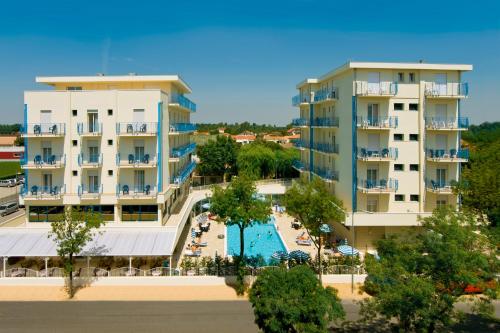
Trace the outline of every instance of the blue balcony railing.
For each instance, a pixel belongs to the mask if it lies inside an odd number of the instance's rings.
[[[322,178],[326,180],[333,181],[339,181],[339,172],[328,168],[320,167],[314,167],[313,173]]]
[[[357,117],[357,125],[358,127],[367,128],[397,128],[398,126],[398,117]]]
[[[157,135],[157,122],[121,122],[116,124],[116,133],[119,135]]]
[[[194,151],[196,148],[196,143],[193,142],[180,147],[173,148],[170,154],[170,157],[173,158],[180,158],[190,153],[194,152]]]
[[[369,180],[358,180],[358,187],[364,190],[371,191],[397,191],[398,189],[398,181],[399,180],[390,178],[391,179]]]
[[[337,144],[325,143],[319,142],[315,142],[312,148],[315,150],[325,153],[333,153],[338,154],[339,152],[339,145]]]
[[[450,181],[444,180],[439,180],[427,179],[425,180],[426,186],[427,188],[434,192],[452,192],[452,188],[458,183],[454,180]]]
[[[41,154],[36,154],[32,161],[28,159],[26,155],[21,159],[20,163],[23,168],[37,167],[38,168],[55,168],[64,166],[66,162],[66,154],[60,155],[52,155],[44,156]]]
[[[323,89],[315,91],[314,96],[314,101],[317,102],[332,100],[334,100],[338,99],[338,89],[334,87],[331,90]]]
[[[468,147],[463,149],[448,149],[450,150],[442,149],[426,149],[426,154],[427,158],[436,159],[463,159],[468,160],[469,158],[469,151]]]
[[[66,193],[66,184],[60,185],[45,186],[37,185],[33,185],[25,185],[21,190],[21,196],[24,198],[55,198],[61,195]]]
[[[190,175],[194,170],[196,167],[196,162],[192,161],[186,165],[177,175],[173,177],[172,182],[177,185],[180,185],[185,182],[185,181]]]
[[[66,131],[66,127],[65,123],[29,123],[25,126],[21,126],[20,131],[22,135],[39,136],[64,136]]]
[[[157,193],[157,188],[155,185],[151,185],[147,184],[139,186],[140,185],[118,184],[116,187],[116,195],[119,197],[134,196],[132,197],[143,196],[155,196]]]
[[[299,171],[304,171],[305,169],[305,167],[303,163],[299,160],[295,160],[293,161],[292,162],[292,167]]]
[[[196,130],[196,125],[191,123],[172,123],[174,124],[170,124],[170,132],[173,133],[192,132]]]
[[[173,94],[172,96],[171,103],[178,104],[182,107],[183,107],[193,112],[196,112],[196,108],[197,108],[196,104],[182,94]]]
[[[469,93],[469,88],[468,83],[449,82],[447,83],[425,82],[425,95],[429,97],[467,97]]]
[[[310,103],[310,95],[307,93],[303,93],[305,94],[300,94],[292,97],[292,104],[293,106],[297,106],[303,103]]]
[[[297,140],[293,141],[294,148],[295,147],[300,149],[304,148],[308,148],[308,144],[305,141],[301,140]]]
[[[357,153],[358,159],[389,159],[396,160],[398,157],[398,149],[396,148],[392,148],[392,147],[376,149],[364,147],[358,147],[357,149]]]
[[[292,119],[292,125],[295,126],[301,127],[302,126],[308,126],[309,124],[309,122],[307,118],[294,118],[296,119]]]
[[[314,118],[312,124],[312,126],[321,127],[338,127],[339,125],[339,118],[335,117],[326,117],[324,118]]]
[[[431,129],[467,129],[469,126],[469,117],[444,118],[436,117],[426,117],[425,122],[426,128]]]
[[[90,122],[92,123],[78,123],[77,126],[77,131],[79,135],[102,135],[102,132],[103,128],[102,123],[98,122],[93,122],[95,123]]]
[[[103,154],[88,154],[80,153],[78,156],[78,162],[79,166],[98,166],[102,165],[103,158]]]
[[[78,186],[78,193],[79,197],[88,195],[92,196],[99,195],[103,193],[103,186],[102,184],[90,185],[84,184],[82,184]]]

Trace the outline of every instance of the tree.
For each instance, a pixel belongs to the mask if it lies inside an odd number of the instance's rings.
[[[411,330],[429,332],[433,332],[441,327],[447,327],[456,317],[453,306],[463,295],[467,294],[467,289],[472,286],[482,289],[484,295],[472,297],[480,304],[487,305],[491,299],[496,297],[496,284],[491,284],[499,267],[493,246],[482,232],[485,226],[479,223],[475,215],[466,211],[457,211],[453,208],[447,207],[435,211],[432,215],[422,221],[423,231],[401,236],[394,236],[377,241],[377,248],[380,260],[376,260],[368,257],[365,262],[368,275],[363,289],[374,297],[362,303],[362,311],[369,318],[379,315],[389,320],[397,319],[400,329],[406,332]]]
[[[54,240],[57,245],[57,252],[64,264],[64,271],[69,278],[68,293],[71,299],[74,295],[73,280],[74,260],[75,256],[79,254],[88,242],[92,241],[95,230],[100,228],[104,223],[103,219],[101,214],[74,209],[67,209],[58,221],[52,222],[51,227],[51,233],[48,235]]]
[[[324,183],[320,178],[314,177],[311,182],[300,181],[295,184],[285,192],[284,203],[288,213],[298,219],[303,225],[317,249],[318,267],[318,273],[321,282],[322,270],[321,250],[322,248],[322,236],[321,226],[326,223],[333,222],[341,222],[345,220],[345,215],[342,201],[337,198],[329,192]]]
[[[266,178],[275,174],[276,158],[272,149],[262,144],[256,143],[252,144],[244,145],[239,152],[237,160],[237,164],[240,176],[242,174],[254,179]]]
[[[227,226],[234,225],[238,226],[240,233],[240,250],[239,257],[236,259],[238,267],[241,268],[244,258],[244,229],[256,223],[265,223],[272,212],[270,203],[266,200],[262,200],[257,194],[256,188],[253,182],[245,176],[234,177],[229,185],[224,189],[217,185],[213,187],[210,211],[218,216],[218,220]],[[238,275],[240,286],[242,286],[243,278],[243,273],[238,269]]]
[[[301,265],[289,269],[265,270],[258,277],[251,289],[248,297],[254,310],[255,322],[262,331],[267,332],[326,332],[329,323],[333,320],[343,319],[345,314],[335,289],[330,287],[324,288],[318,281],[314,273],[309,267]]]
[[[239,146],[232,138],[224,136],[217,136],[215,140],[209,140],[208,143],[197,148],[197,155],[200,160],[198,167],[199,172],[201,175],[214,176],[222,176],[225,180],[228,175],[236,175],[236,162]]]

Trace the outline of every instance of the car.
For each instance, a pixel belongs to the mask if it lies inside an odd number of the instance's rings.
[[[9,203],[5,203],[0,205],[0,215],[3,216],[10,214],[19,210],[19,206],[17,202],[11,202]]]
[[[17,183],[15,179],[3,179],[5,180],[0,180],[0,187],[12,187],[17,185]]]

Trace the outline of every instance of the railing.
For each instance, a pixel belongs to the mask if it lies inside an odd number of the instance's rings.
[[[191,123],[172,123],[174,124],[170,124],[170,133],[192,132],[196,130],[196,125]]]
[[[22,135],[26,135],[45,136],[43,135],[52,136],[61,136],[65,135],[66,123],[30,123],[25,127],[21,127],[20,130]]]
[[[21,195],[23,198],[34,199],[32,198],[41,199],[45,199],[49,198],[55,199],[60,197],[61,195],[66,193],[66,185],[65,184],[61,185],[45,186],[34,185],[28,186],[24,186],[21,191]]]
[[[328,168],[318,167],[314,166],[316,167],[313,167],[313,173],[322,178],[326,180],[333,181],[339,181],[339,172]]]
[[[293,106],[297,106],[303,103],[310,103],[311,98],[309,93],[303,93],[305,94],[300,94],[292,97],[292,104]]]
[[[127,184],[121,185],[123,184],[118,184],[116,188],[116,195],[119,197],[125,197],[129,196],[133,197],[148,196],[156,196],[157,192],[157,187],[153,185],[153,186],[149,185],[137,186],[130,186]]]
[[[117,166],[149,166],[147,165],[155,166],[156,164],[156,156],[152,156],[149,154],[145,154],[142,156],[137,156],[134,154],[128,154],[128,158],[127,160],[123,160],[121,159],[121,155],[119,152],[116,156],[116,162]]]
[[[97,136],[102,134],[103,127],[101,122],[97,122],[93,123],[78,123],[77,126],[77,131],[79,135],[93,135]]]
[[[192,111],[192,112],[196,112],[196,104],[182,94],[173,94],[171,99],[170,103],[177,104],[178,104],[183,107]]]
[[[323,143],[319,142],[315,142],[313,145],[312,149],[316,150],[320,152],[327,153],[331,153],[338,154],[339,152],[339,145],[337,144]]]
[[[117,135],[152,135],[157,134],[157,128],[158,122],[121,122],[116,124],[116,131]]]
[[[314,118],[312,122],[312,126],[321,127],[338,127],[339,125],[339,118],[335,117],[330,117],[328,118]]]
[[[440,160],[457,159],[463,159],[468,160],[469,158],[469,149],[465,148],[466,149],[451,149],[447,150],[443,149],[426,149],[426,157],[432,159]]]
[[[457,182],[454,179],[453,181],[437,180],[426,179],[426,187],[430,190],[434,192],[446,192],[451,193],[452,191],[453,186],[455,186]]]
[[[338,99],[338,89],[335,87],[330,90],[324,89],[318,90],[314,92],[314,102],[319,102]]]
[[[431,129],[467,129],[469,126],[469,119],[466,117],[448,118],[430,117],[426,117],[425,122],[426,128]]]
[[[39,168],[55,168],[64,166],[66,162],[66,154],[60,155],[53,155],[47,156],[44,158],[39,154],[35,155],[33,161],[28,161],[27,156],[20,161],[21,167],[26,168],[34,167]]]
[[[384,179],[376,180],[359,180],[358,183],[358,187],[364,190],[377,192],[378,191],[397,191],[398,189],[398,180],[390,178],[389,180]]]
[[[469,92],[468,83],[460,83],[456,82],[452,83],[445,83],[425,82],[425,95],[429,97],[467,97]]]
[[[397,128],[398,126],[398,117],[359,117],[358,115],[357,120],[357,125],[358,127],[367,128]]]
[[[295,126],[301,127],[304,126],[308,126],[309,124],[309,120],[306,118],[294,118],[296,119],[292,119],[292,125]]]
[[[177,185],[181,185],[190,175],[194,170],[196,167],[196,162],[192,161],[186,165],[178,174],[172,178],[172,182]]]
[[[78,186],[78,194],[80,197],[85,196],[98,196],[103,193],[103,186],[102,184],[95,186],[90,186],[83,184]]]
[[[300,149],[304,148],[308,148],[309,147],[308,143],[304,142],[306,141],[300,140],[297,140],[293,141],[294,148],[295,147]]]
[[[292,163],[292,167],[299,171],[305,171],[306,169],[304,164],[299,160],[294,160]]]
[[[390,148],[392,147],[387,148],[375,149],[362,147],[358,147],[357,149],[357,153],[358,159],[363,159],[361,160],[370,159],[387,159],[396,160],[398,157],[398,148]]]
[[[103,154],[86,154],[80,153],[78,156],[78,162],[79,166],[98,166],[102,165],[103,158]]]
[[[196,143],[193,142],[180,147],[173,148],[171,151],[170,156],[172,158],[179,158],[184,156],[192,152],[196,149]]]
[[[398,84],[395,82],[388,82],[370,83],[366,81],[355,81],[355,91],[356,95],[373,96],[392,96],[398,94]]]

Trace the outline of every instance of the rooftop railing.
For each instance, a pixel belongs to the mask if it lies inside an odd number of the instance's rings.
[[[360,188],[366,191],[373,192],[378,192],[378,191],[382,192],[397,191],[398,189],[398,181],[399,180],[390,178],[391,179],[369,180],[358,180],[358,188]]]
[[[358,159],[366,160],[371,159],[385,159],[396,160],[398,157],[398,150],[399,149],[390,147],[386,148],[381,148],[377,149],[365,147],[358,147],[357,149],[357,153]]]
[[[171,150],[170,157],[173,158],[180,158],[186,155],[195,151],[196,147],[196,143],[193,142],[182,146],[180,147],[176,147]]]
[[[447,83],[425,82],[425,95],[429,97],[467,97],[469,93],[468,83],[449,82]]]
[[[116,124],[116,133],[119,135],[157,135],[157,122],[121,122]]]
[[[362,117],[358,116],[357,119],[357,125],[358,127],[367,128],[379,128],[383,129],[388,128],[397,128],[398,126],[398,117]]]
[[[177,185],[180,185],[185,182],[185,181],[190,175],[194,170],[196,167],[196,162],[192,161],[186,165],[177,175],[172,178],[172,182]]]
[[[170,124],[170,132],[173,133],[192,132],[196,130],[196,125],[191,123],[174,123]]]
[[[180,105],[180,106],[185,108],[193,112],[196,112],[196,108],[197,108],[196,104],[182,94],[173,94],[171,98],[171,103],[175,103]]]
[[[20,128],[22,135],[37,136],[64,136],[66,131],[66,123],[28,123],[27,125]]]
[[[395,96],[398,92],[398,84],[395,82],[385,82],[371,83],[367,81],[355,81],[355,91],[356,95],[367,96]]]
[[[438,117],[425,117],[425,124],[427,129],[465,129],[469,128],[469,118],[467,117],[444,118]]]
[[[457,159],[464,160],[468,160],[470,155],[469,150],[468,148],[460,149],[453,149],[455,148],[447,150],[448,149],[426,149],[426,157],[430,159],[441,160],[452,160]]]

